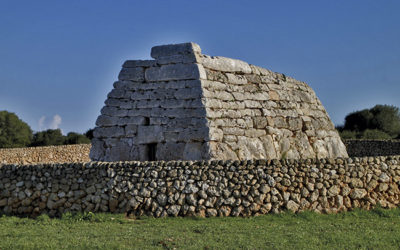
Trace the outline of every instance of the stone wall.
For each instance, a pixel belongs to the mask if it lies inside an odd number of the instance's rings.
[[[354,139],[352,140],[344,140],[345,145],[347,149],[348,154],[352,157],[375,156],[381,156],[400,155],[400,140],[358,140]]]
[[[369,209],[379,204],[384,207],[391,208],[399,205],[400,166],[400,155],[391,157],[378,157],[339,159],[277,160],[220,161],[120,162],[109,163],[103,162],[27,165],[23,166],[9,165],[0,165],[0,213],[35,216],[44,213],[54,216],[70,211],[115,212],[128,212],[135,215],[148,215],[157,217],[172,216],[247,216],[278,212],[288,209],[295,212],[307,210],[322,212],[334,212],[357,208]]]
[[[6,148],[0,149],[0,163],[7,164],[27,164],[50,163],[79,162],[86,162],[90,161],[89,156],[91,144],[80,144],[76,145],[69,145],[53,146],[39,147],[17,148]]]
[[[158,46],[152,48],[151,55],[155,60],[130,60],[125,62],[113,89],[108,95],[100,115],[97,120],[92,142],[91,159],[101,161],[136,160],[208,160],[213,159],[226,160],[323,158],[347,157],[346,150],[326,111],[312,89],[306,84],[279,73],[275,73],[239,60],[222,57],[212,57],[202,54],[199,46],[193,42],[182,44]]]

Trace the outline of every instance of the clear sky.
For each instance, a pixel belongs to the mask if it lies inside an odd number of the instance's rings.
[[[76,1],[39,0],[35,1],[0,0],[0,109],[15,113],[36,131],[51,128],[61,128],[64,133],[72,131],[83,132],[93,127],[96,119],[124,61],[128,59],[149,59],[151,47],[155,45],[193,41],[200,45],[204,54],[235,58],[285,74],[307,83],[313,88],[336,125],[343,123],[345,115],[353,111],[371,107],[378,103],[400,106],[400,0],[373,1],[369,0],[261,1],[216,0],[196,1],[185,0],[133,1],[116,0]]]

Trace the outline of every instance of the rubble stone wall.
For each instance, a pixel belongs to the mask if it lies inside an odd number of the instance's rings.
[[[97,119],[90,159],[98,161],[139,160],[208,160],[212,159],[225,160],[325,158],[347,157],[346,149],[325,110],[313,91],[307,84],[281,74],[258,67],[239,60],[222,57],[212,57],[201,54],[201,48],[196,43],[185,43],[152,47],[151,56],[156,60],[130,60],[125,62],[113,89],[108,95],[100,115]]]
[[[16,148],[6,148],[0,149],[0,164],[28,164],[51,163],[78,162],[86,162],[90,161],[89,155],[91,144],[78,144],[76,145],[70,145],[52,146],[38,147]]]
[[[347,149],[348,154],[352,157],[375,156],[381,156],[400,155],[400,140],[365,140],[363,139],[359,140],[353,139],[351,140],[344,140],[345,145]]]
[[[399,205],[400,166],[400,155],[391,157],[374,157],[339,159],[277,160],[213,161],[101,162],[27,165],[0,165],[0,213],[36,216],[43,213],[56,216],[69,211],[116,212],[126,212],[136,215],[147,215],[156,217],[171,216],[248,216],[279,212],[287,209],[296,212],[307,210],[322,212],[336,212],[356,208],[369,209],[379,204],[389,209]]]

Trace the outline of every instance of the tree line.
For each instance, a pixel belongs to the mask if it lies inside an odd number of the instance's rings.
[[[338,126],[337,129],[343,139],[400,139],[400,117],[399,108],[395,106],[387,105],[377,105],[372,108],[353,112],[349,114],[345,117],[345,122],[343,126]]]
[[[60,129],[50,129],[43,131],[36,132],[34,133],[28,124],[18,118],[16,114],[6,111],[0,111],[0,148],[13,148],[18,147],[41,146],[59,145],[78,144],[86,144],[91,142],[93,132],[92,128],[85,133],[83,134],[73,132],[68,133],[65,137],[62,133]]]

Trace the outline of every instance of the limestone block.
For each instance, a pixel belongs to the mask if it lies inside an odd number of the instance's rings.
[[[238,148],[239,146],[238,155],[239,159],[265,159],[266,157],[265,150],[263,146],[263,143],[257,138],[249,138],[241,136],[239,136],[238,139]]]
[[[151,67],[146,69],[145,73],[145,77],[146,81],[152,82],[163,81],[177,80],[196,79],[206,79],[206,75],[203,66],[198,64],[172,64],[168,65],[163,65],[159,67]]]
[[[212,141],[222,141],[223,137],[223,130],[218,128],[210,128],[209,131],[209,140]]]
[[[199,88],[185,88],[183,89],[179,89],[175,91],[174,96],[175,98],[180,100],[183,99],[194,99],[201,98],[202,96],[202,90]]]
[[[129,68],[146,67],[150,67],[155,65],[155,60],[126,60],[122,66],[124,68]]]
[[[105,153],[105,147],[104,142],[98,139],[94,138],[91,143],[92,145],[91,149],[90,150],[90,156],[89,154],[90,159],[94,160],[95,161],[101,161],[104,159]]]
[[[200,55],[198,54],[182,54],[180,55],[176,55],[161,57],[156,60],[156,63],[160,65],[166,64],[170,64],[185,63],[185,64],[190,63],[195,63],[200,61]]]
[[[133,136],[137,134],[137,131],[138,125],[129,124],[125,126],[125,136]]]
[[[101,115],[97,118],[96,122],[96,126],[104,127],[108,127],[118,125],[119,118],[117,117],[109,116],[105,115]]]
[[[204,88],[203,93],[204,97],[209,98],[213,98],[221,100],[230,101],[234,100],[233,95],[225,91],[209,91],[205,89]]]
[[[124,135],[125,134],[124,129],[123,127],[114,126],[112,127],[96,127],[93,132],[93,136],[96,138],[115,137],[120,137]]]
[[[246,77],[242,75],[238,75],[230,73],[228,73],[226,74],[228,82],[232,84],[243,85],[248,83],[247,79]]]
[[[272,137],[271,135],[268,135],[260,137],[260,139],[262,143],[265,150],[266,158],[269,159],[277,159],[278,157],[277,152],[276,152]]]
[[[202,80],[201,83],[201,87],[210,90],[208,91],[219,90],[227,90],[229,86],[224,83],[216,81]]]
[[[181,141],[187,141],[185,142],[194,141],[200,141],[200,142],[209,140],[209,128],[205,127],[201,128],[195,128],[185,129],[180,132],[178,140]]]
[[[144,125],[145,121],[145,117],[141,116],[134,116],[130,117],[127,117],[119,118],[118,123],[119,126],[130,125]]]
[[[122,68],[122,69],[119,74],[118,79],[121,81],[128,80],[138,82],[143,82],[144,80],[145,72],[143,67],[138,67],[134,68]]]
[[[170,160],[175,160],[182,159],[183,154],[185,147],[185,143],[165,142],[167,143],[158,143],[156,149],[156,157],[157,159]]]
[[[243,73],[248,74],[252,72],[252,71],[249,65],[245,62],[240,60],[227,58],[225,57],[216,57],[202,56],[201,61],[202,65],[206,68],[224,72],[232,72]]]
[[[254,127],[257,128],[266,128],[268,125],[268,121],[266,117],[256,117],[254,118],[253,119],[254,123]]]
[[[117,107],[110,107],[106,106],[102,108],[101,113],[103,115],[118,117],[124,117],[128,115],[128,110],[116,108]]]
[[[207,148],[203,146],[203,143],[196,143],[192,142],[190,143],[186,143],[184,148],[183,155],[183,160],[199,160],[203,159],[204,155],[204,150]]]
[[[239,159],[237,155],[226,143],[215,142],[209,141],[211,142],[207,143],[210,153],[210,155],[212,159],[231,160],[237,160]]]
[[[164,140],[163,135],[163,128],[160,126],[153,125],[151,126],[138,126],[137,133],[137,137],[135,137],[135,143],[138,144],[144,144],[161,142]]]
[[[118,141],[115,146],[111,147],[106,159],[108,161],[128,161],[133,160],[131,154],[132,147],[125,141],[121,141]]]
[[[151,57],[155,59],[158,59],[163,57],[167,57],[175,55],[179,55],[192,54],[196,53],[201,54],[201,49],[199,45],[195,43],[191,42],[190,43],[186,43],[176,44],[166,45],[156,46],[151,49]]]

